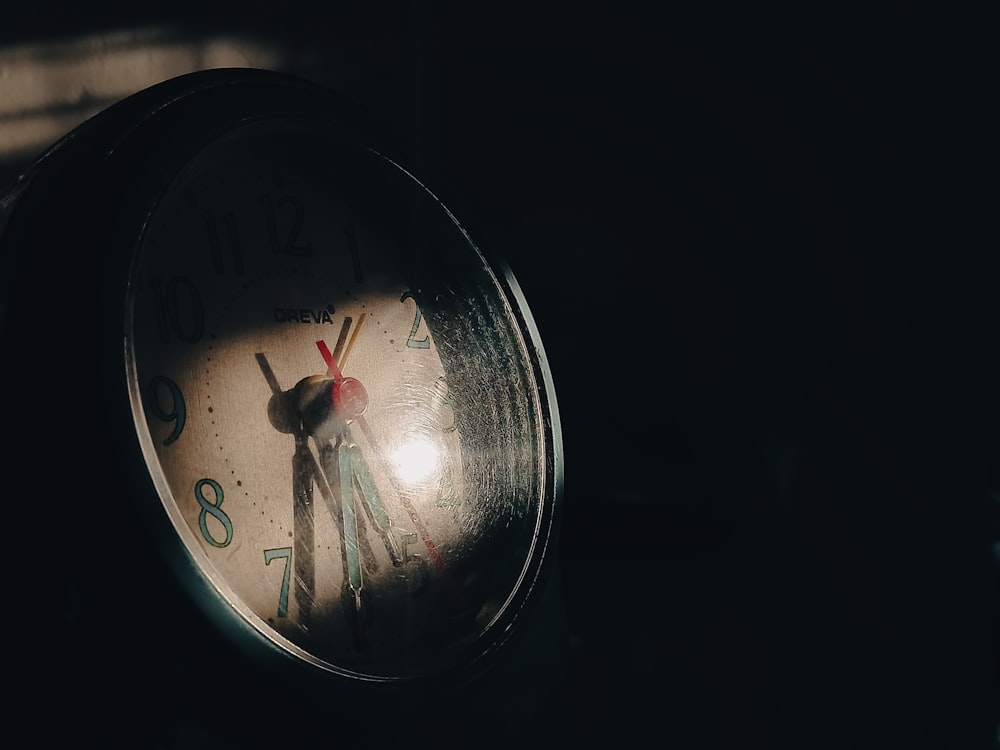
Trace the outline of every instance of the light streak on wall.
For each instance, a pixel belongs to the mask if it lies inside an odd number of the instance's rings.
[[[89,117],[117,101],[150,85],[187,72],[210,68],[229,67],[286,68],[287,57],[281,45],[260,37],[230,35],[194,37],[178,29],[147,28],[111,32],[75,38],[22,43],[0,48],[0,167],[26,162],[55,140]]]

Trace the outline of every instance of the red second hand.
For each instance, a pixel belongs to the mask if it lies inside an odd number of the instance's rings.
[[[328,347],[324,340],[320,340],[315,343],[328,367],[329,371],[333,377],[335,384],[343,380],[343,376]]]

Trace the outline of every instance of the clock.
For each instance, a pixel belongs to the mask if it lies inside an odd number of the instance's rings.
[[[356,697],[388,692],[415,695],[480,680],[516,640],[551,576],[561,511],[563,461],[557,401],[539,335],[513,273],[480,250],[447,207],[408,169],[401,151],[339,95],[308,81],[261,70],[215,70],[184,75],[131,96],[72,131],[28,168],[0,203],[0,295],[5,387],[24,452],[41,460],[29,483],[46,499],[27,513],[77,599],[73,624],[56,620],[50,628],[128,629],[218,637],[256,669]],[[167,592],[176,583],[198,617],[176,624]],[[101,639],[108,649],[136,643],[134,635]]]

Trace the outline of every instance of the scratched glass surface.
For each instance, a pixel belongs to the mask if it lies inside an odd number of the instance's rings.
[[[500,284],[459,226],[413,178],[381,155],[359,148],[336,148],[305,127],[290,139],[284,125],[251,128],[211,145],[198,164],[177,176],[152,216],[133,270],[127,352],[134,411],[148,464],[163,503],[187,549],[231,605],[255,628],[286,648],[331,669],[374,676],[407,675],[444,664],[500,622],[528,566],[540,520],[545,479],[542,416],[531,358]]]

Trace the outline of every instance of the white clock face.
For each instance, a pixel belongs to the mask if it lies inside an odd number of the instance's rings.
[[[126,337],[126,361],[135,420],[146,461],[166,514],[198,570],[228,606],[273,644],[326,670],[380,679],[407,678],[448,667],[501,637],[534,573],[549,516],[552,452],[532,352],[515,305],[451,216],[405,172],[376,153],[355,146],[338,146],[304,126],[275,123],[244,128],[212,144],[180,172],[153,210],[133,266]]]

